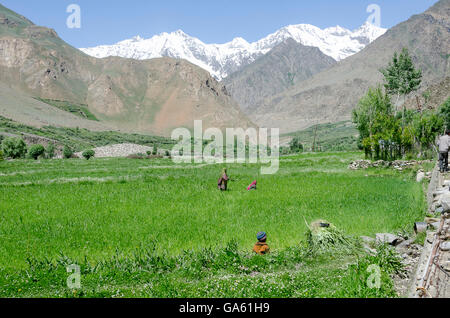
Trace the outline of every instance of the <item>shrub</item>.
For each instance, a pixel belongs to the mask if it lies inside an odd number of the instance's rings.
[[[27,147],[23,139],[21,138],[8,138],[2,141],[2,150],[4,154],[5,157],[8,157],[13,159],[24,158],[27,152]]]
[[[63,149],[63,156],[65,159],[69,159],[72,158],[73,154],[73,151],[69,146],[65,145]]]
[[[132,154],[127,156],[128,159],[144,159],[145,157],[145,155],[140,153],[136,154]]]
[[[153,155],[152,154],[152,151],[148,151],[145,153],[149,156]]]
[[[152,154],[155,155],[157,155],[157,148],[155,144],[153,147],[153,149]]]
[[[3,161],[4,160],[2,151],[0,149],[0,161]]]
[[[53,143],[49,143],[46,149],[45,150],[46,158],[51,159],[55,157],[55,152],[56,148],[54,144]]]
[[[93,150],[87,150],[83,152],[82,155],[86,160],[90,160],[91,158],[95,156],[95,151]]]
[[[28,152],[29,155],[31,159],[37,160],[39,156],[43,155],[45,152],[45,147],[39,144],[34,144],[36,145],[31,146]]]

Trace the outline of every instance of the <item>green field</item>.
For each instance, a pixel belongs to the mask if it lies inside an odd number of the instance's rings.
[[[378,262],[380,258],[370,259],[358,252],[349,254],[336,252],[317,256],[309,250],[305,241],[306,223],[320,218],[329,221],[350,236],[372,235],[378,232],[408,231],[414,222],[422,219],[425,212],[425,200],[421,184],[415,183],[413,171],[398,172],[386,169],[362,171],[347,171],[348,162],[363,156],[356,152],[305,154],[282,158],[279,173],[269,176],[259,176],[259,166],[242,164],[227,165],[232,181],[226,194],[216,190],[216,183],[223,165],[175,165],[168,159],[142,160],[120,159],[16,161],[0,162],[0,297],[324,297],[378,297],[395,296],[389,279],[390,267],[381,261],[384,286],[379,290],[369,290],[364,286],[368,262]],[[267,231],[272,254],[266,257],[254,256],[251,251],[257,231]],[[82,273],[82,286],[80,290],[69,290],[66,285],[67,274],[66,265],[80,264]],[[258,190],[251,192],[244,190],[254,179],[258,179]]]
[[[315,147],[316,151],[356,151],[358,148],[358,138],[359,134],[354,124],[350,121],[343,121],[336,123],[318,124],[301,131],[290,133],[282,136],[287,136],[298,137],[300,142],[304,147],[305,151],[308,151]],[[313,143],[315,138],[315,144]]]

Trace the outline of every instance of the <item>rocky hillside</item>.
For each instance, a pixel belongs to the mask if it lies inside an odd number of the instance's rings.
[[[30,21],[0,5],[0,83],[9,87],[19,94],[46,99],[65,101],[82,104],[87,104],[89,109],[101,123],[120,130],[163,135],[170,135],[171,130],[178,127],[192,127],[194,119],[204,120],[204,127],[247,127],[253,125],[240,110],[238,106],[229,95],[223,85],[218,83],[209,73],[186,61],[164,58],[142,61],[120,58],[95,59],[63,42],[53,30],[35,25]],[[23,118],[13,116],[18,105],[13,103],[3,104],[0,97],[0,109],[7,109],[0,114],[18,121]],[[60,119],[56,124],[63,125]]]
[[[223,81],[227,89],[235,100],[237,101],[245,113],[250,114],[264,99],[280,93],[324,70],[337,63],[334,59],[324,54],[316,47],[305,46],[292,39],[288,39],[254,62],[241,70],[232,74]]]
[[[424,13],[413,16],[408,20],[388,30],[385,34],[369,45],[361,52],[346,59],[305,81],[298,83],[285,92],[266,99],[255,109],[250,118],[260,125],[271,127],[280,127],[285,132],[300,130],[315,123],[335,122],[350,119],[351,111],[370,86],[374,86],[382,80],[379,69],[386,66],[395,52],[399,52],[404,47],[408,47],[417,66],[423,70],[425,87],[432,83],[443,79],[449,75],[450,57],[450,0],[441,0]]]
[[[405,103],[405,107],[409,109],[418,109],[419,106],[423,109],[436,109],[440,106],[447,100],[450,98],[450,77],[446,77],[445,79],[432,84],[426,87],[423,87],[416,96],[411,96]]]

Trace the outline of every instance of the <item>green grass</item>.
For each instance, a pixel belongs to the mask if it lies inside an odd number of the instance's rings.
[[[383,289],[370,291],[359,282],[367,274],[363,269],[368,259],[361,255],[310,255],[306,243],[306,220],[326,219],[349,236],[372,235],[378,232],[397,232],[424,218],[425,200],[420,184],[415,183],[411,173],[388,170],[349,171],[346,167],[349,161],[363,156],[359,153],[321,153],[284,157],[277,175],[260,177],[258,165],[227,165],[232,179],[228,193],[217,192],[216,183],[222,165],[197,166],[193,165],[175,166],[168,160],[95,159],[91,161],[76,160],[20,161],[0,162],[0,293],[0,297],[63,297],[74,296],[65,284],[68,275],[64,266],[74,262],[82,266],[82,287],[75,296],[171,297],[334,297],[340,296],[385,297],[394,295],[387,277]],[[272,254],[267,257],[253,256],[251,251],[257,231],[267,231]],[[246,186],[257,177],[258,191],[246,192]],[[341,287],[345,282],[348,292],[343,294]],[[354,278],[354,272],[363,275]]]

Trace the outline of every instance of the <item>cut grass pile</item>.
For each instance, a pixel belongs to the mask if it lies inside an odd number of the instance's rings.
[[[397,232],[424,218],[425,201],[421,185],[416,183],[410,172],[388,170],[348,171],[347,166],[350,161],[361,157],[361,153],[319,153],[282,158],[280,172],[270,176],[259,176],[259,166],[246,164],[226,165],[232,179],[227,193],[217,191],[216,183],[223,165],[176,166],[168,159],[141,160],[121,159],[18,161],[0,162],[0,296],[61,297],[71,296],[176,297],[342,297],[343,277],[348,277],[349,291],[344,295],[376,297],[393,296],[388,280],[384,289],[372,291],[356,282],[370,274],[361,272],[359,278],[352,277],[347,265],[358,266],[365,258],[359,254],[334,252],[314,256],[308,253],[305,221],[327,220],[348,236],[373,235],[378,232]],[[70,263],[80,264],[82,271],[82,288],[75,294],[65,286],[68,275],[65,266]],[[272,254],[266,257],[251,255],[257,231],[267,231]],[[246,186],[258,178],[258,191],[246,192]]]

